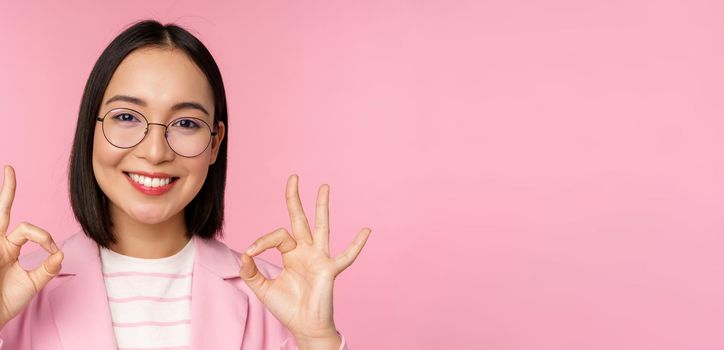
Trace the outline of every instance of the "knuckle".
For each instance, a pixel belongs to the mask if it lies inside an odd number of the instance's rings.
[[[9,239],[6,239],[7,242],[14,246],[18,248],[21,248],[22,246],[22,244],[20,244],[16,243]]]
[[[279,245],[279,243],[283,242],[289,238],[286,237],[290,237],[288,232],[284,231],[279,231],[272,237],[271,238],[272,243],[274,243],[274,245]]]
[[[255,270],[253,275],[244,279],[249,283],[251,283],[257,285],[261,283],[260,276],[261,278],[259,271],[257,270]]]
[[[53,241],[49,234],[43,234],[41,238],[41,242],[45,244],[49,244],[53,243]]]

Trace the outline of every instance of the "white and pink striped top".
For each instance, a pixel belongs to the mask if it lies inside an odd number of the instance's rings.
[[[190,342],[191,310],[191,290],[192,276],[195,254],[192,238],[184,248],[172,256],[158,259],[142,259],[123,255],[102,247],[100,252],[103,272],[118,350],[152,349],[157,350],[187,350]]]

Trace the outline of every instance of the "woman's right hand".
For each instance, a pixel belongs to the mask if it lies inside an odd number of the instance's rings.
[[[22,311],[33,297],[54,277],[60,272],[63,253],[58,249],[49,233],[40,228],[24,222],[20,223],[12,232],[7,233],[10,218],[10,214],[16,187],[15,175],[12,167],[8,165],[3,168],[4,174],[2,188],[0,195],[0,328]],[[18,259],[21,248],[28,240],[38,243],[51,254],[46,258],[43,264],[31,271],[26,271],[20,266]]]

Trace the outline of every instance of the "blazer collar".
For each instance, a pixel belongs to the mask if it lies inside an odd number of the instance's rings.
[[[61,243],[61,249],[64,253],[64,260],[58,277],[59,285],[49,292],[49,302],[58,334],[64,349],[87,349],[116,350],[116,344],[109,304],[102,274],[99,246],[81,230]],[[227,350],[240,349],[245,329],[248,307],[248,296],[235,286],[235,279],[239,277],[239,261],[232,250],[216,239],[203,239],[193,236],[196,253],[192,281],[192,291],[191,312],[192,316],[190,346],[190,350],[211,349]]]
[[[197,236],[193,236],[196,253],[196,262],[205,267],[209,271],[223,279],[235,278],[239,278],[239,261],[225,244],[215,239],[204,239]],[[65,257],[59,275],[75,275],[95,266],[89,262],[97,259],[100,264],[100,252],[99,247],[96,242],[87,236],[83,231],[79,231],[68,238],[60,245]]]

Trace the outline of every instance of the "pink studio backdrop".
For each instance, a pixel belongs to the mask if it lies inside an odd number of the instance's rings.
[[[724,349],[724,115],[724,4],[716,1],[252,1],[199,2],[158,0],[111,2],[82,1],[44,2],[1,1],[0,6],[0,103],[1,107],[0,162],[15,165],[19,184],[10,228],[25,220],[42,227],[60,241],[77,230],[67,196],[67,163],[83,86],[96,59],[108,42],[131,22],[147,17],[183,25],[199,36],[216,57],[226,83],[230,112],[228,203],[225,243],[241,250],[259,236],[281,226],[289,227],[283,196],[285,180],[292,173],[300,174],[300,189],[307,213],[312,214],[317,186],[329,182],[331,189],[332,252],[338,255],[364,225],[373,228],[372,236],[358,260],[336,280],[334,318],[354,349]],[[263,255],[278,264],[276,252]]]

